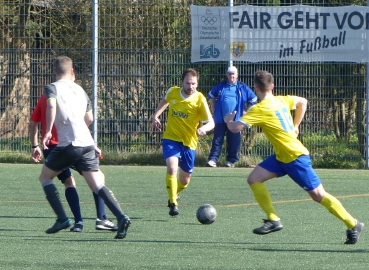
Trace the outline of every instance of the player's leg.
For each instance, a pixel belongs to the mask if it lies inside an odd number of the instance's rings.
[[[73,150],[79,157],[78,161],[74,165],[77,171],[81,172],[91,190],[103,199],[105,204],[109,209],[116,217],[118,221],[118,229],[115,238],[120,239],[125,238],[129,225],[130,227],[131,222],[128,216],[124,214],[122,210],[118,201],[113,193],[109,188],[105,186],[105,177],[103,173],[99,170],[99,160],[97,155],[96,157],[95,146],[89,146],[87,147],[74,147]]]
[[[39,178],[47,199],[47,200],[57,216],[56,223],[50,228],[46,230],[46,233],[55,233],[63,229],[69,228],[72,223],[71,220],[67,216],[61,202],[59,193],[57,189],[52,180],[58,173],[52,170],[46,166],[47,160],[42,168],[41,174]]]
[[[307,191],[313,200],[319,203],[325,207],[329,212],[342,221],[343,221],[348,229],[352,229],[356,224],[356,220],[349,214],[340,202],[340,201],[330,194],[325,191],[321,183],[318,187],[313,190],[309,191]]]
[[[234,167],[234,163],[238,162],[239,158],[238,155],[239,149],[240,151],[241,136],[241,132],[235,133],[231,132],[228,128],[226,133],[227,143],[227,161],[226,166],[229,167]]]
[[[179,168],[180,166],[179,174],[179,178],[177,182],[177,196],[185,189],[187,188],[190,182],[191,176],[193,172],[194,165],[195,163],[196,151],[184,146],[182,146],[181,155],[181,157],[179,161]]]
[[[95,229],[98,230],[117,231],[118,228],[116,224],[111,220],[107,217],[104,200],[99,196],[93,192],[92,193],[94,198],[97,214],[95,225]]]
[[[46,197],[57,216],[56,223],[50,228],[45,233],[55,233],[63,229],[68,228],[72,224],[71,220],[67,217],[63,207],[61,203],[60,196],[52,180],[53,178],[66,168],[69,167],[69,164],[73,163],[75,157],[69,155],[68,151],[70,146],[63,147],[49,146],[49,149],[44,149],[44,154],[46,158],[40,177],[40,180],[44,190]]]
[[[169,204],[179,205],[178,204],[176,199],[177,197],[178,183],[177,179],[179,158],[176,156],[171,156],[166,159],[167,170],[165,179],[166,181],[166,187],[168,195],[169,200]]]
[[[180,192],[187,188],[190,182],[191,176],[191,174],[186,172],[181,169],[179,171],[179,177],[177,181],[177,197],[179,196]]]
[[[312,191],[308,192],[313,199],[318,202],[322,205],[331,213],[336,217],[344,222],[347,228],[346,232],[347,238],[344,244],[353,244],[357,243],[362,230],[364,226],[364,224],[353,218],[346,210],[339,200],[330,194],[324,191],[322,184],[319,187]]]
[[[83,221],[81,213],[79,197],[78,193],[77,193],[75,180],[70,170],[71,169],[66,169],[58,175],[58,179],[64,184],[65,190],[65,196],[69,206],[73,214],[74,218],[74,224],[70,230],[72,232],[82,232],[83,228]]]
[[[171,140],[163,139],[162,142],[162,148],[164,159],[166,163],[167,169],[165,178],[166,188],[168,196],[169,215],[174,216],[178,215],[179,213],[178,209],[177,194],[178,185],[177,181],[178,167],[179,160],[181,157],[181,148],[182,144]]]
[[[279,219],[273,206],[270,194],[264,183],[267,180],[276,177],[275,173],[269,171],[265,169],[258,165],[254,169],[250,174],[247,180],[251,190],[256,200],[262,209],[265,213],[268,220],[277,220]]]
[[[97,217],[96,220],[96,227],[95,225],[96,230],[102,230],[117,231],[117,227],[112,221],[108,219],[106,212],[105,204],[103,199],[99,196],[93,192],[92,193],[93,195],[96,208]],[[105,178],[104,174],[102,174],[100,170],[99,169],[99,173],[101,173],[101,176],[104,180],[104,184],[105,182]]]
[[[256,234],[266,234],[280,230],[284,227],[283,226],[280,221],[273,206],[270,194],[268,190],[264,184],[264,182],[270,179],[283,175],[283,172],[279,171],[278,163],[274,155],[272,155],[258,165],[249,175],[247,180],[251,190],[257,202],[266,215],[267,219],[264,219],[264,225],[259,228],[254,229],[253,232]]]
[[[175,156],[171,156],[166,159],[167,170],[165,178],[167,194],[168,194],[168,199],[169,215],[172,216],[177,216],[179,213],[178,206],[178,202],[177,198],[178,196],[177,192],[178,188],[178,182],[177,178],[178,166],[179,158]]]
[[[93,195],[96,208],[97,219],[102,220],[103,220],[107,219],[106,214],[105,208],[105,204],[102,198],[97,195],[97,194],[93,192]],[[105,177],[103,173],[99,170],[100,176],[103,180],[103,181],[105,185]]]
[[[224,123],[220,124],[215,124],[215,126],[213,132],[213,136],[211,149],[209,154],[207,166],[214,167],[216,167],[216,165],[221,154],[222,146],[224,141],[224,137],[227,129],[227,125]],[[210,162],[213,161],[214,163]]]
[[[58,179],[64,184],[65,188],[65,196],[73,214],[74,214],[75,223],[80,222],[82,222],[82,219],[80,211],[79,200],[78,194],[76,190],[75,182],[70,170],[68,169],[63,171],[57,175]],[[46,160],[50,154],[57,146],[58,145],[48,145],[48,149],[43,149],[43,154],[45,158]],[[57,151],[58,152],[60,151],[60,147]]]
[[[313,169],[311,164],[311,160],[309,156],[300,156],[300,157],[290,164],[289,163],[288,173],[293,180],[299,185],[306,190],[313,200],[321,204],[331,213],[337,218],[344,222],[347,228],[347,239],[346,244],[355,244],[358,240],[360,234],[364,224],[359,222],[350,215],[343,206],[340,201],[330,194],[326,192],[317,174]]]
[[[289,176],[301,187],[310,195],[313,200],[321,204],[330,212],[339,219],[343,221],[346,225],[349,230],[354,227],[356,223],[355,219],[347,212],[339,201],[334,197],[325,191],[319,177],[313,169],[311,163],[310,157],[304,155],[299,157],[294,161],[287,165],[285,165]]]
[[[109,209],[116,217],[118,221],[118,230],[117,234],[114,238],[121,239],[126,236],[129,225],[130,226],[131,222],[128,216],[125,215],[122,210],[118,201],[113,193],[109,188],[105,186],[104,181],[101,176],[104,174],[101,171],[97,170],[95,171],[82,171],[82,174],[86,180],[86,181],[90,188],[92,190],[99,196],[103,199],[105,204]]]

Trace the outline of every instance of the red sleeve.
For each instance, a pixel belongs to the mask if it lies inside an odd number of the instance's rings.
[[[36,106],[33,111],[32,115],[31,116],[31,120],[38,123],[42,122],[43,118],[42,120],[43,113],[42,113],[45,106],[42,106],[46,104],[46,96],[44,95],[42,95],[39,99]]]
[[[31,116],[31,120],[37,123],[41,123],[41,134],[42,138],[45,135],[46,131],[46,116],[47,102],[46,95],[42,95],[38,101],[38,102]],[[50,145],[57,145],[58,143],[57,132],[55,126],[53,126],[52,129],[52,137],[50,141]]]

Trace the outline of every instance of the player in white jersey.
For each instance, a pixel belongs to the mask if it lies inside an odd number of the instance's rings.
[[[45,94],[47,99],[46,122],[46,131],[42,142],[44,149],[48,149],[47,145],[52,136],[51,130],[53,125],[56,127],[59,141],[57,146],[48,156],[42,168],[40,179],[43,188],[47,199],[57,216],[57,220],[53,226],[45,231],[48,233],[55,233],[63,229],[70,227],[72,222],[67,216],[61,203],[58,192],[52,180],[56,176],[65,169],[71,167],[76,169],[85,179],[91,190],[101,197],[109,209],[116,217],[118,221],[118,231],[115,238],[120,239],[125,237],[129,226],[131,222],[128,216],[123,213],[121,208],[113,193],[105,185],[104,175],[99,169],[99,157],[102,151],[95,144],[90,132],[84,121],[85,114],[88,109],[88,97],[84,90],[72,80],[74,74],[72,61],[69,57],[63,56],[59,56],[54,63],[54,72],[58,81],[45,87]]]

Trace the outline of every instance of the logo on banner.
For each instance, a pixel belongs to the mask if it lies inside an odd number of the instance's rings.
[[[206,25],[214,25],[217,21],[217,17],[206,16],[202,16],[201,19],[202,22]]]
[[[207,45],[200,45],[200,59],[211,58],[215,58],[219,57],[220,53],[219,49],[216,48],[214,43],[209,46],[205,47]]]
[[[234,42],[230,44],[230,51],[234,57],[239,58],[244,53],[245,49],[245,44],[241,42]]]
[[[214,17],[210,9],[206,9],[205,15],[201,17],[201,21],[206,25],[214,25],[217,21],[217,17]]]

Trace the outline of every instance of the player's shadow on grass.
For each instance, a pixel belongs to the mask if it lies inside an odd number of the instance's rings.
[[[12,229],[8,228],[10,229],[6,228],[0,228],[0,232],[1,231],[7,232],[5,231],[13,232],[13,231],[15,232],[26,231],[28,232],[32,230],[26,229]],[[19,237],[18,235],[17,237]]]
[[[0,216],[0,218],[5,218],[10,219],[14,218],[19,219],[17,218],[34,219],[50,219],[50,220],[51,226],[53,222],[55,222],[56,217],[54,216],[47,217],[33,216]],[[96,219],[96,217],[83,217],[83,220],[90,220],[95,221]],[[133,217],[129,216],[130,219],[137,220],[144,219],[141,217]],[[109,217],[109,219],[116,220],[115,216],[110,217],[112,218]],[[73,220],[73,217],[69,217],[69,218]],[[155,221],[157,221],[156,219]]]
[[[87,220],[95,221],[96,219],[96,217],[82,217],[84,221]],[[128,217],[132,220],[141,220],[145,218],[141,217],[134,217],[130,216]],[[116,219],[116,217],[112,215],[107,217],[109,218],[107,219],[115,221]],[[73,220],[73,217],[69,217],[69,218]],[[55,220],[55,217],[54,218]]]
[[[369,253],[369,250],[367,249],[363,249],[343,250],[334,250],[314,249],[284,249],[266,248],[246,248],[244,249],[255,251],[275,252],[300,252],[309,253],[307,252],[314,253]]]
[[[6,218],[10,219],[8,218],[23,219],[51,219],[55,220],[56,218],[54,215],[53,217],[47,216],[0,216],[0,218]]]
[[[180,223],[184,225],[188,225],[203,226],[209,226],[212,224],[202,224],[198,222],[194,222],[192,223],[186,222],[188,223],[182,222],[184,223]]]
[[[71,239],[70,237],[66,237],[62,236],[60,232],[58,234],[41,236],[30,236],[23,240],[30,241],[41,241],[39,240],[46,241],[55,242],[59,241],[64,242],[74,242],[79,243],[88,242],[86,243],[95,242],[100,242],[98,243],[104,242],[108,243],[117,242],[128,243],[126,244],[133,243],[154,243],[173,244],[171,243],[178,244],[198,244],[215,245],[215,246],[227,244],[234,244],[229,242],[210,241],[206,241],[172,240],[145,240],[147,239],[139,240],[130,240],[128,237],[124,239],[116,239],[112,238],[112,234],[109,234],[109,232],[104,232],[108,236],[105,238],[95,238],[97,237],[92,238],[86,237],[82,239],[75,239],[77,238]],[[257,245],[261,243],[256,243],[250,242],[244,244],[253,245]],[[99,235],[105,234],[100,232]],[[86,234],[86,233],[83,233],[79,235]],[[71,235],[72,233],[67,232]]]
[[[50,223],[56,222],[55,221],[56,217],[54,216],[0,216],[0,218],[5,218],[10,219],[14,218],[15,219],[50,219]],[[96,217],[83,217],[83,220],[90,220],[95,221],[96,219]],[[141,220],[144,218],[142,217],[131,217],[130,215],[130,219],[133,220]],[[109,216],[109,219],[115,220],[116,219],[114,216],[111,219]],[[69,218],[73,220],[73,217],[69,217]]]
[[[192,179],[197,178],[220,178],[224,179],[225,176],[223,175],[194,175],[190,178]],[[239,175],[233,175],[235,176],[228,174],[227,173],[227,177],[239,177]]]
[[[180,220],[180,218],[175,217],[171,217],[167,219],[145,219],[145,222],[156,222],[167,223],[172,221],[173,220]],[[195,222],[176,222],[176,224],[188,225],[205,226],[209,226],[212,224],[202,224],[197,221],[193,221]],[[130,219],[132,220],[131,216]],[[142,219],[144,218],[139,218]]]

